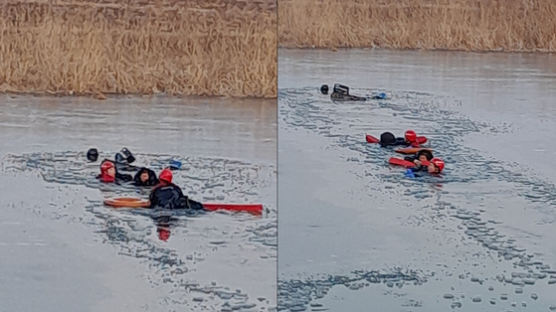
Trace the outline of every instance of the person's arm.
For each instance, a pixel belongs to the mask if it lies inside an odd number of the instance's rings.
[[[149,196],[149,208],[154,208],[157,202],[156,199],[155,191],[156,193],[156,188],[152,190]]]
[[[119,180],[126,182],[132,181],[133,179],[133,177],[132,176],[128,174],[124,174],[116,173],[116,178]]]
[[[148,168],[149,180],[149,184],[152,185],[158,185],[160,182],[157,177],[155,172],[149,169]]]

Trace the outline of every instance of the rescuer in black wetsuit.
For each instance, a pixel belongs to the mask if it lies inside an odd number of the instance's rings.
[[[331,95],[331,99],[334,101],[366,101],[366,97],[361,97],[349,94],[349,87],[344,85],[338,84],[334,84],[333,91]],[[328,90],[328,88],[326,88],[326,93]],[[323,91],[321,86],[321,92]]]
[[[165,169],[160,172],[159,179],[160,183],[152,190],[150,196],[150,208],[174,209],[182,209],[203,210],[204,208],[202,204],[198,202],[189,199],[187,196],[183,195],[182,190],[176,185],[172,183],[173,174],[169,169]]]

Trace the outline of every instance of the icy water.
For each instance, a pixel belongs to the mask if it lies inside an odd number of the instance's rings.
[[[3,95],[0,99],[0,179],[2,218],[0,225],[0,311],[236,311],[272,311],[276,309],[276,106],[273,100],[186,98],[182,99],[125,97],[100,101],[83,98],[59,98]],[[181,169],[174,172],[174,181],[193,199],[210,202],[263,203],[265,211],[261,217],[240,213],[211,212],[193,215],[136,209],[113,209],[103,205],[102,198],[114,196],[148,196],[149,190],[126,185],[105,185],[95,180],[100,162],[88,163],[84,154],[89,147],[98,147],[102,157],[111,158],[125,145],[135,154],[137,165],[148,166],[158,172],[172,160],[183,162]]]
[[[556,55],[362,50],[319,51],[301,50],[280,50],[279,57],[279,236],[279,279],[278,294],[279,310],[294,311],[556,311],[556,169],[552,164],[556,149]],[[429,146],[448,164],[440,177],[425,176],[411,179],[404,176],[404,170],[387,164],[394,151],[364,142],[366,132],[378,137],[385,130],[401,136],[407,128],[429,137]],[[351,94],[366,96],[379,92],[387,92],[389,99],[363,102],[334,102],[317,91],[321,84],[343,83],[352,87]]]

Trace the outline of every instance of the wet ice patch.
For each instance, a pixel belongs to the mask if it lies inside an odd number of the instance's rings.
[[[251,294],[252,289],[243,288],[249,284],[238,276],[240,288],[234,286],[233,275],[246,270],[257,272],[267,272],[276,258],[276,206],[263,191],[274,186],[275,170],[272,166],[249,163],[233,159],[202,157],[183,157],[172,155],[135,154],[138,163],[158,172],[173,160],[182,161],[182,168],[174,173],[174,183],[181,186],[185,194],[196,200],[207,202],[262,203],[265,210],[262,218],[243,213],[216,212],[198,213],[141,209],[113,209],[105,206],[102,201],[105,197],[126,196],[147,198],[150,188],[138,188],[126,183],[118,184],[101,183],[95,178],[99,171],[99,163],[88,163],[83,152],[69,152],[33,153],[18,155],[9,154],[2,159],[2,173],[7,174],[24,174],[33,176],[46,182],[46,187],[58,193],[58,200],[42,207],[32,209],[39,215],[55,221],[83,224],[89,228],[98,241],[113,247],[117,254],[137,261],[145,266],[144,277],[151,286],[165,290],[158,303],[169,310],[181,308],[192,310],[271,310],[273,305],[272,291],[261,291]],[[239,264],[222,281],[212,282],[207,280],[215,277],[214,273],[206,272],[205,266],[226,266],[227,262]],[[45,243],[41,241],[17,242],[23,247],[42,247]],[[85,201],[85,205],[76,206],[74,196],[79,196],[78,203]],[[273,284],[267,281],[267,289],[272,289]],[[85,187],[88,191],[79,193],[80,187]],[[168,241],[162,241],[162,231]],[[240,245],[243,253],[237,252]]]
[[[556,186],[534,175],[526,165],[500,161],[464,145],[464,137],[469,135],[490,136],[513,131],[511,124],[505,123],[492,124],[475,121],[453,110],[462,104],[456,99],[429,93],[382,90],[391,94],[391,99],[375,101],[334,103],[311,88],[283,89],[279,91],[280,131],[307,131],[322,137],[327,145],[323,150],[335,150],[346,161],[346,168],[353,176],[367,185],[368,190],[395,198],[402,197],[414,207],[413,212],[399,224],[404,226],[425,227],[440,233],[457,232],[464,240],[464,244],[479,244],[484,250],[479,257],[495,257],[505,266],[510,265],[515,268],[513,272],[495,268],[490,275],[466,279],[470,282],[481,285],[487,280],[520,287],[538,287],[539,281],[551,278],[542,272],[551,266],[551,258],[546,259],[534,250],[536,245],[518,238],[529,236],[534,242],[535,236],[520,233],[517,227],[511,228],[493,214],[493,210],[506,208],[491,205],[504,202],[511,204],[513,198],[525,204],[522,209],[533,212],[530,218],[537,218],[536,224],[540,226],[554,224],[556,220]],[[393,156],[404,157],[400,154],[395,154],[391,148],[381,148],[376,144],[366,144],[364,137],[367,132],[377,137],[383,132],[390,131],[400,137],[407,128],[413,128],[421,135],[426,135],[436,156],[443,158],[447,165],[443,174],[439,177],[425,175],[412,179],[405,178],[401,169],[387,165],[386,159]],[[354,94],[367,95],[374,90],[353,89]],[[485,298],[479,297],[475,304],[490,303]],[[508,208],[515,213],[522,207],[516,205]],[[278,292],[280,296],[289,297],[286,290]]]

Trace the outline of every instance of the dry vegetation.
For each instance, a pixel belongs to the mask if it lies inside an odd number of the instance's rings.
[[[355,0],[278,0],[279,40],[282,47],[318,47],[325,48],[348,47],[377,47],[401,49],[434,49],[492,51],[527,51],[556,52],[556,0]]]
[[[12,92],[66,94],[91,94],[101,96],[114,93],[149,94],[163,92],[174,95],[213,95],[275,97],[277,92],[276,5],[274,0],[187,0],[4,0],[0,4],[0,92]]]

